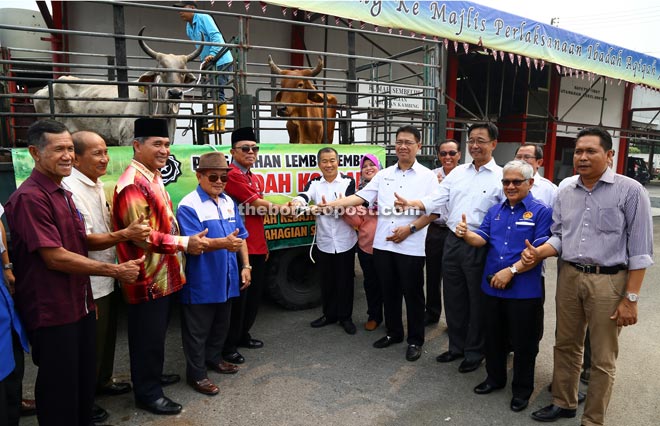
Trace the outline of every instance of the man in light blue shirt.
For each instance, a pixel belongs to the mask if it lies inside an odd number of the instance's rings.
[[[194,41],[201,41],[224,45],[225,41],[213,18],[209,14],[196,13],[197,7],[197,1],[182,1],[173,6],[184,8],[179,13],[180,17],[186,24],[186,32],[188,37]],[[215,65],[215,70],[222,70],[226,72],[231,72],[233,68],[233,57],[228,49],[217,61],[215,57],[222,48],[218,45],[204,45],[201,54],[202,61],[205,69]],[[218,104],[214,108],[215,115],[226,116],[227,112],[226,100],[223,86],[227,85],[229,78],[229,74],[214,74],[216,86],[220,86],[214,89],[217,93]],[[201,129],[212,133],[221,132],[225,131],[225,118],[219,120],[215,120],[211,126]]]

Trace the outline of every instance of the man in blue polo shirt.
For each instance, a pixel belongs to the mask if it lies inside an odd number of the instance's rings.
[[[180,17],[186,24],[186,32],[188,37],[194,41],[200,41],[224,44],[225,41],[213,18],[207,14],[197,13],[197,1],[182,1],[174,4],[174,6],[184,8],[179,13]],[[222,70],[228,72],[232,72],[233,57],[228,49],[217,61],[215,57],[222,47],[218,45],[205,45],[202,50],[201,55],[203,63],[205,69],[211,67],[215,70]],[[215,81],[218,87],[214,89],[217,93],[218,101],[214,109],[215,115],[227,116],[227,109],[225,95],[223,86],[227,84],[229,79],[229,74],[215,74]],[[225,131],[225,119],[223,118],[213,122],[209,127],[203,128],[203,130],[213,133]]]
[[[188,383],[198,392],[208,395],[217,395],[220,389],[207,377],[207,368],[221,374],[235,374],[239,367],[222,360],[222,351],[228,330],[231,310],[230,298],[239,296],[239,291],[250,286],[251,272],[247,246],[244,241],[248,234],[239,215],[236,203],[223,193],[229,169],[223,153],[212,152],[201,155],[196,173],[199,184],[197,188],[182,199],[177,209],[177,218],[183,235],[195,235],[208,228],[206,237],[209,241],[209,247],[199,255],[188,255],[186,267],[187,284],[181,292],[182,314],[182,339],[187,368],[186,372]],[[235,251],[240,253],[243,267],[239,273]]]
[[[456,228],[456,236],[472,246],[478,247],[489,245],[481,286],[484,295],[483,302],[485,321],[485,350],[487,379],[473,389],[476,394],[487,394],[504,387],[507,381],[507,358],[511,342],[515,356],[510,408],[517,412],[526,408],[534,387],[534,370],[543,318],[543,306],[541,278],[542,266],[540,261],[524,266],[519,259],[528,241],[537,247],[549,238],[552,219],[552,209],[534,197],[529,191],[534,182],[532,166],[522,161],[511,161],[504,166],[502,184],[507,200],[489,209],[479,229],[473,232],[468,229],[465,213]]]

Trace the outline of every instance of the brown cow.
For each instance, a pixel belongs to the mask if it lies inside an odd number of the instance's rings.
[[[324,143],[324,134],[327,134],[327,143],[332,143],[335,123],[336,110],[337,100],[335,96],[318,92],[281,91],[276,94],[275,102],[284,104],[277,107],[277,116],[292,117],[287,122],[287,128],[289,135],[290,143],[315,144]],[[297,76],[312,77],[318,75],[323,68],[323,61],[320,57],[317,65],[314,69],[294,70],[281,70],[273,61],[269,54],[269,64],[273,73],[280,75],[296,77]],[[282,89],[300,89],[317,90],[310,79],[282,78],[281,85]],[[299,117],[304,118],[317,118],[320,120],[295,120]],[[288,104],[308,104],[306,106]],[[326,123],[328,128],[324,131]],[[327,117],[327,121],[322,120]]]

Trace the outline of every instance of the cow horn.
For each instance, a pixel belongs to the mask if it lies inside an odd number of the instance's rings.
[[[313,77],[317,75],[322,71],[324,63],[322,57],[319,56],[318,62],[315,68],[309,72],[309,76]]]
[[[190,62],[196,58],[200,55],[204,47],[201,43],[194,51],[186,56],[186,62]],[[204,36],[202,33],[201,38],[201,42],[204,42]]]
[[[271,69],[273,73],[280,75],[282,74],[282,70],[276,65],[272,59],[271,55],[269,55],[268,58],[268,62]]]
[[[153,58],[153,59],[157,59],[158,53],[152,49],[141,39],[139,39],[138,42],[143,51],[149,56]],[[138,34],[140,36],[142,36],[143,32],[146,28],[147,27],[142,27]]]

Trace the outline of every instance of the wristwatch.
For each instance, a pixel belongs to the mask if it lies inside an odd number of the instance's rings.
[[[6,263],[8,264],[4,264],[3,267],[4,270],[13,270],[13,263]]]
[[[251,265],[244,265],[243,264],[242,269],[247,269],[251,270],[253,269]]]
[[[626,292],[625,295],[625,296],[629,301],[634,303],[638,301],[639,299],[639,295],[635,293]]]
[[[414,224],[410,224],[409,227],[411,234],[415,234],[413,233],[417,232],[417,230],[416,226]]]
[[[509,267],[509,269],[512,274],[512,275],[516,275],[518,272],[518,270],[515,265],[513,265]]]

